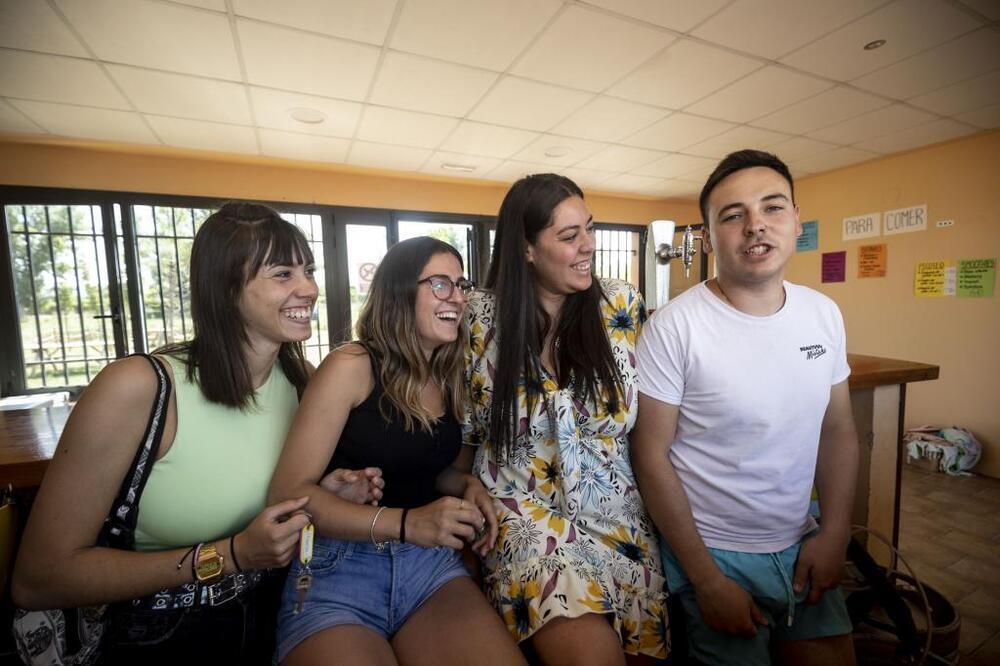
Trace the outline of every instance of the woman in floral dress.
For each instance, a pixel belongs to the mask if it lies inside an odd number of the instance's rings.
[[[636,419],[635,342],[646,312],[640,295],[630,284],[616,280],[596,280],[591,272],[595,243],[592,219],[579,188],[567,178],[552,174],[528,176],[513,185],[500,208],[493,259],[484,291],[473,294],[468,308],[470,336],[467,364],[471,401],[464,442],[477,447],[474,470],[494,497],[500,526],[497,544],[484,561],[486,592],[518,641],[526,641],[543,664],[625,664],[627,654],[662,658],[666,655],[665,587],[654,528],[646,513],[629,463],[627,434]]]

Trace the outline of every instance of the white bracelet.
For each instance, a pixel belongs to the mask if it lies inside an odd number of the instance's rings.
[[[370,527],[370,539],[373,545],[380,551],[384,550],[386,542],[380,542],[375,539],[374,531],[376,523],[380,515],[387,507],[381,505],[374,515]]]

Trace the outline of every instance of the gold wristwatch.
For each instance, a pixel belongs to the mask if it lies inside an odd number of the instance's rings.
[[[195,574],[196,578],[199,583],[212,583],[223,575],[224,557],[218,553],[217,548],[211,544],[204,544],[198,549],[195,567]]]

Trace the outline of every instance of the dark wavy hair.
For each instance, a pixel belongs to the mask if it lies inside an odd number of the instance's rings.
[[[786,164],[774,154],[763,151],[750,149],[744,149],[729,154],[719,163],[707,180],[700,193],[699,202],[700,211],[705,225],[709,225],[708,206],[708,199],[711,193],[720,182],[730,175],[741,170],[756,167],[764,167],[772,169],[784,178],[789,184],[793,202],[794,202],[794,184],[792,176]]]
[[[244,288],[264,265],[311,265],[314,260],[309,244],[300,230],[269,207],[253,203],[227,202],[205,220],[194,238],[190,267],[191,312],[195,332],[191,340],[161,348],[158,352],[176,356],[184,362],[188,380],[197,383],[206,399],[214,403],[244,409],[255,405],[255,391],[244,351],[250,340],[238,305]],[[278,360],[282,371],[301,397],[308,378],[301,342],[287,342],[280,345]]]
[[[463,342],[467,337],[465,318],[460,318],[459,333],[454,342],[436,347],[429,360],[425,357],[418,338],[415,310],[419,276],[433,256],[444,253],[454,256],[462,267],[462,256],[449,244],[426,235],[398,242],[389,249],[376,270],[368,295],[356,325],[358,339],[370,354],[374,352],[384,392],[378,409],[385,420],[392,419],[386,400],[402,415],[406,431],[414,431],[417,426],[429,433],[438,417],[421,405],[420,393],[429,380],[440,388],[445,398],[448,410],[460,421],[463,415],[466,394],[463,381],[464,359]]]
[[[535,243],[540,232],[551,224],[554,209],[567,198],[584,196],[579,187],[568,178],[554,174],[534,174],[516,181],[505,197],[499,211],[492,260],[484,286],[495,294],[498,354],[489,419],[488,438],[495,461],[504,461],[514,452],[518,431],[518,386],[524,382],[529,415],[542,393],[542,345],[551,326],[559,343],[554,352],[560,387],[571,386],[577,398],[603,401],[609,411],[616,412],[624,392],[600,309],[601,303],[606,297],[596,276],[588,289],[567,296],[557,321],[552,322],[537,297],[535,271],[526,259],[526,245]],[[598,395],[598,385],[604,386],[604,395]]]

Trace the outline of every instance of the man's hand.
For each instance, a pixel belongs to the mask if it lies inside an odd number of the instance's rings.
[[[380,467],[369,467],[362,470],[349,470],[338,468],[322,478],[319,485],[344,500],[360,504],[368,504],[377,505],[382,497],[382,490],[385,484]]]
[[[768,625],[768,620],[756,605],[748,592],[728,577],[719,576],[695,588],[697,601],[703,619],[711,627],[722,632],[751,638],[757,634],[757,625]]]
[[[824,534],[821,528],[819,535],[803,542],[797,559],[793,581],[793,590],[800,595],[808,582],[810,589],[806,604],[815,605],[828,590],[836,588],[842,580],[847,542],[842,536],[830,533]]]

